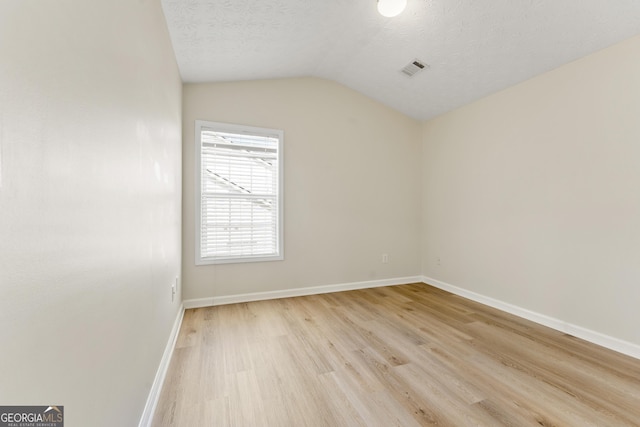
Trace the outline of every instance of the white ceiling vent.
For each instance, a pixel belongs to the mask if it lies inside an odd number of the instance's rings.
[[[400,70],[401,72],[409,77],[413,77],[418,72],[423,70],[429,66],[422,61],[417,59],[415,59],[415,60],[408,64]]]

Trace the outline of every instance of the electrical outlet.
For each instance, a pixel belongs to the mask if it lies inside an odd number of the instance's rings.
[[[441,259],[439,258],[437,258],[436,262],[437,266],[441,266]]]
[[[389,259],[388,254],[382,254],[382,263],[388,263],[389,261]]]
[[[172,292],[171,296],[171,300],[172,302],[174,301],[177,290],[177,285],[178,281],[176,277],[176,280],[172,283],[171,288],[171,292]]]

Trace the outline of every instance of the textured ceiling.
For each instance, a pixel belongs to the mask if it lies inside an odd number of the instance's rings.
[[[321,77],[341,83],[412,117],[422,120],[431,118],[640,33],[640,0],[408,0],[407,10],[395,18],[384,18],[377,13],[376,0],[162,0],[171,38],[182,77],[185,82],[213,82],[309,76]],[[430,66],[410,79],[399,71],[417,57]]]

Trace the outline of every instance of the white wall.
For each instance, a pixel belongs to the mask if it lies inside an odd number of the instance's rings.
[[[425,123],[423,130],[423,196],[422,268],[426,276],[632,343],[640,344],[640,153],[640,38],[637,37]]]
[[[338,84],[315,78],[290,79],[212,84],[186,84],[183,90],[183,166],[184,170],[183,195],[183,266],[185,299],[211,297],[412,276],[420,274],[420,123]],[[280,129],[284,130],[285,194],[284,209],[285,261],[205,266],[194,266],[194,123],[197,119]],[[382,253],[389,253],[390,263],[381,264]]]
[[[181,242],[181,84],[159,1],[22,0],[0,2],[0,285],[0,404],[65,405],[66,426],[136,426],[178,310],[180,295],[172,304],[169,284],[180,274]]]

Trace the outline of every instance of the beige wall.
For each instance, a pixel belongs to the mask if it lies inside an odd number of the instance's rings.
[[[640,37],[632,39],[425,123],[423,130],[423,194],[422,269],[426,276],[633,343],[640,344],[639,311],[640,285]]]
[[[0,274],[0,404],[65,405],[66,426],[137,426],[179,306],[180,296],[171,303],[170,283],[180,274],[181,118],[181,84],[159,1],[20,0],[0,2]]]
[[[640,38],[636,38],[492,96],[422,125],[336,83],[310,78],[214,84],[185,85],[182,110],[184,147],[181,153],[181,85],[158,1],[113,0],[108,2],[24,0],[0,3],[0,134],[0,360],[0,403],[5,404],[65,404],[68,425],[135,425],[139,419],[181,300],[180,292],[171,303],[170,283],[181,274],[181,168],[184,164],[184,299],[188,299],[412,276],[421,274],[640,345],[638,322],[640,238],[640,138]],[[195,118],[285,130],[285,261],[196,267],[194,263],[193,161]],[[390,263],[381,264],[381,253],[389,253]]]
[[[420,213],[420,123],[338,84],[315,78],[291,79],[213,84],[186,84],[183,90],[183,166],[184,170],[183,197],[183,266],[185,299],[230,295],[411,276],[420,273],[419,241]],[[194,266],[194,123],[197,119],[280,129],[284,130],[285,194],[284,211],[285,261],[209,266]],[[381,264],[382,253],[389,253],[390,263]]]

